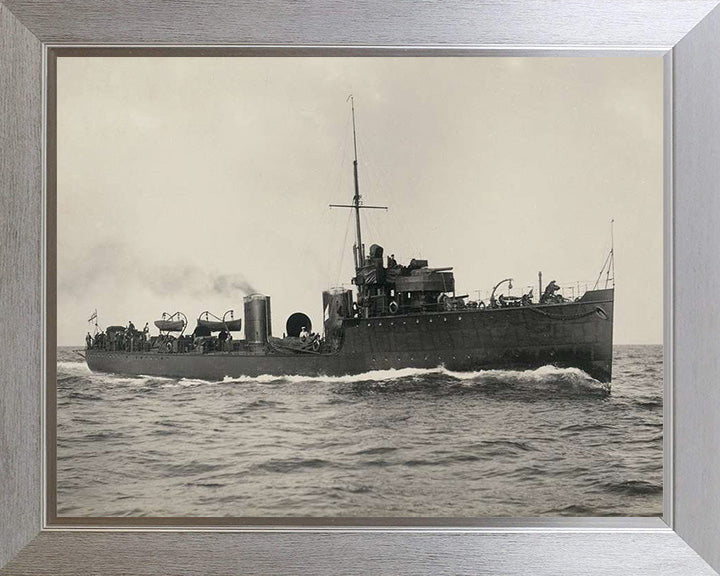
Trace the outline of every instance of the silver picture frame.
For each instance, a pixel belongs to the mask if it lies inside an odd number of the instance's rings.
[[[572,1],[463,0],[449,5],[434,1],[301,3],[208,0],[201,3],[160,1],[0,0],[0,315],[0,574],[217,574],[242,573],[327,574],[347,573],[614,574],[714,574],[720,567],[720,435],[720,340],[714,335],[720,313],[714,294],[720,280],[720,193],[720,9],[716,0]],[[45,239],[54,235],[46,192],[52,172],[45,169],[55,153],[47,133],[47,57],[56,48],[101,48],[106,46],[174,49],[231,46],[260,51],[363,54],[584,55],[649,55],[665,60],[665,391],[664,518],[494,519],[461,522],[445,519],[410,524],[389,520],[350,525],[328,521],[305,526],[81,525],[57,525],[48,511],[45,372],[48,342],[45,273],[56,264],[45,253]]]

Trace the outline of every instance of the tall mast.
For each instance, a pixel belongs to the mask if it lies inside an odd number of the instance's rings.
[[[355,114],[354,105],[354,97],[350,95],[352,115],[353,129],[354,159],[353,163],[354,175],[354,186],[355,194],[353,200],[353,205],[355,209],[356,225],[356,262],[357,267],[362,267],[365,263],[364,248],[363,250],[362,240],[360,214],[360,202],[361,198],[359,190],[358,167],[356,132]]]
[[[607,287],[611,280],[614,288],[614,280],[615,282],[614,273],[614,219],[611,219],[611,247],[609,259],[609,264],[607,270],[605,287]]]
[[[353,163],[354,179],[354,195],[352,204],[348,205],[340,204],[330,204],[330,208],[351,208],[355,210],[356,228],[356,243],[354,249],[354,255],[356,271],[365,265],[365,256],[362,241],[360,214],[360,209],[378,209],[387,210],[387,206],[369,206],[361,204],[361,197],[359,189],[356,129],[354,103],[354,99],[351,94],[348,98],[351,102],[353,129],[354,161]]]

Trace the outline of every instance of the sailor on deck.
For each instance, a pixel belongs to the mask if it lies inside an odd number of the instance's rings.
[[[299,335],[300,339],[304,342],[308,339],[310,335],[305,326],[303,326]]]
[[[229,333],[224,329],[219,332],[218,338],[219,344],[219,349],[223,351],[226,349],[226,342],[228,338]]]

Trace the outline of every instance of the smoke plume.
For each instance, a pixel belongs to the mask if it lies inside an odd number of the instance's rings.
[[[197,298],[209,294],[231,296],[241,293],[245,295],[259,292],[241,273],[222,274],[192,265],[147,264],[129,256],[121,245],[110,243],[95,245],[85,257],[74,260],[68,265],[58,269],[58,289],[70,296],[81,296],[87,293],[89,288],[99,284],[111,284],[120,287],[138,283],[158,296],[170,296],[180,294],[187,294]]]
[[[224,295],[230,295],[239,291],[246,295],[253,294],[258,292],[242,275],[238,274],[232,275],[217,275],[212,281],[212,288],[214,292]]]

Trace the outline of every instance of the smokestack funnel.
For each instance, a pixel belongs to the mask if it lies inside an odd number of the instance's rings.
[[[244,298],[245,332],[245,338],[248,344],[263,345],[268,341],[268,338],[272,335],[270,297],[260,294],[252,294]]]

